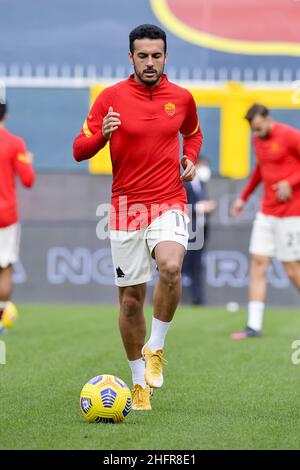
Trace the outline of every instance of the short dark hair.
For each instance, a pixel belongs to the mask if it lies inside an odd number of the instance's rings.
[[[7,103],[4,103],[0,101],[0,121],[2,121],[4,117],[7,112]]]
[[[131,53],[135,52],[134,51],[134,41],[138,39],[142,39],[146,38],[151,39],[162,39],[164,43],[164,52],[166,53],[167,48],[167,44],[166,33],[162,29],[155,25],[149,24],[144,24],[135,28],[130,32],[129,37],[129,48]]]
[[[250,123],[251,123],[255,116],[258,115],[265,117],[269,116],[270,114],[270,112],[268,108],[261,104],[255,104],[251,106],[247,112],[245,119]]]

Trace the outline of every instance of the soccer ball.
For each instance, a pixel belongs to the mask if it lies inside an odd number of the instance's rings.
[[[125,382],[119,378],[112,375],[100,375],[93,378],[85,384],[81,391],[80,398],[80,410],[84,418],[89,422],[104,423],[118,423],[122,422],[131,410],[132,400],[131,393]]]
[[[1,317],[1,326],[6,329],[12,328],[18,316],[18,314],[16,306],[11,302],[7,302],[7,303]]]

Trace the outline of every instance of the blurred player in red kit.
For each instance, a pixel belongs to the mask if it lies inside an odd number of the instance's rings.
[[[16,177],[18,176],[23,186],[30,188],[34,183],[35,175],[31,162],[31,158],[27,152],[24,141],[19,137],[11,133],[5,129],[5,122],[7,118],[7,104],[0,101],[0,332],[5,331],[1,323],[1,318],[6,306],[9,302],[11,298],[13,287],[13,265],[19,258],[20,228],[18,214],[16,184]]]
[[[78,162],[92,157],[109,142],[113,171],[112,204],[115,220],[111,218],[110,235],[116,284],[119,289],[120,313],[119,321],[120,331],[132,374],[133,386],[133,410],[151,410],[150,389],[162,387],[163,381],[162,369],[164,342],[180,298],[181,290],[181,269],[188,241],[186,206],[187,200],[183,182],[192,180],[195,174],[195,163],[200,150],[202,139],[195,102],[190,92],[168,81],[164,68],[167,58],[167,44],[165,32],[155,25],[141,25],[134,29],[129,36],[129,58],[135,71],[128,79],[107,88],[98,96],[85,122],[83,129],[74,142],[74,156]],[[154,292],[152,326],[149,341],[145,344],[146,329],[143,308],[146,291],[146,283],[152,279],[151,258],[156,260],[159,278]],[[179,133],[183,134],[183,156],[181,161],[184,171],[180,176],[180,148]],[[123,209],[120,200],[126,197],[128,209]]]
[[[257,214],[254,223],[250,243],[251,262],[250,270],[248,314],[248,321],[246,329],[232,335],[232,339],[243,339],[261,335],[266,293],[266,272],[272,256],[281,261],[291,281],[300,291],[300,131],[287,125],[273,121],[268,109],[260,104],[255,104],[248,111],[246,117],[251,127],[256,158],[256,165],[248,183],[241,195],[233,204],[231,210],[232,215],[238,215],[242,210],[247,199],[261,182],[264,190],[260,210]]]

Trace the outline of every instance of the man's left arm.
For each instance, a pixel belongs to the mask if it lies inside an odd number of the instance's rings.
[[[21,139],[18,139],[17,145],[14,154],[13,165],[15,173],[19,176],[21,182],[24,187],[30,188],[33,186],[35,179],[35,173],[32,164],[32,155],[29,153],[27,151],[25,142]]]
[[[203,139],[203,136],[201,131],[198,117],[197,112],[196,104],[191,94],[190,95],[185,118],[180,129],[180,131],[183,136],[183,155],[181,163],[184,169],[184,172],[180,178],[184,181],[188,181],[192,180],[195,174],[195,168],[194,166],[200,151]]]

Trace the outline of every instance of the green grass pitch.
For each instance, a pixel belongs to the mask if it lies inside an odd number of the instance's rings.
[[[167,335],[165,381],[163,388],[155,392],[152,403],[153,412],[131,412],[121,425],[89,424],[81,417],[79,409],[79,394],[84,383],[97,374],[107,373],[119,376],[131,386],[129,370],[118,331],[118,307],[26,305],[19,307],[20,317],[14,329],[0,338],[6,342],[7,364],[0,367],[0,449],[154,449],[296,449],[300,447],[300,403],[299,392],[300,366],[293,365],[291,360],[293,340],[300,339],[299,312],[291,309],[266,309],[265,337],[233,342],[228,335],[245,324],[245,311],[230,314],[222,308],[196,308],[180,306],[176,314],[174,324]],[[150,324],[151,310],[146,308],[147,319]]]

